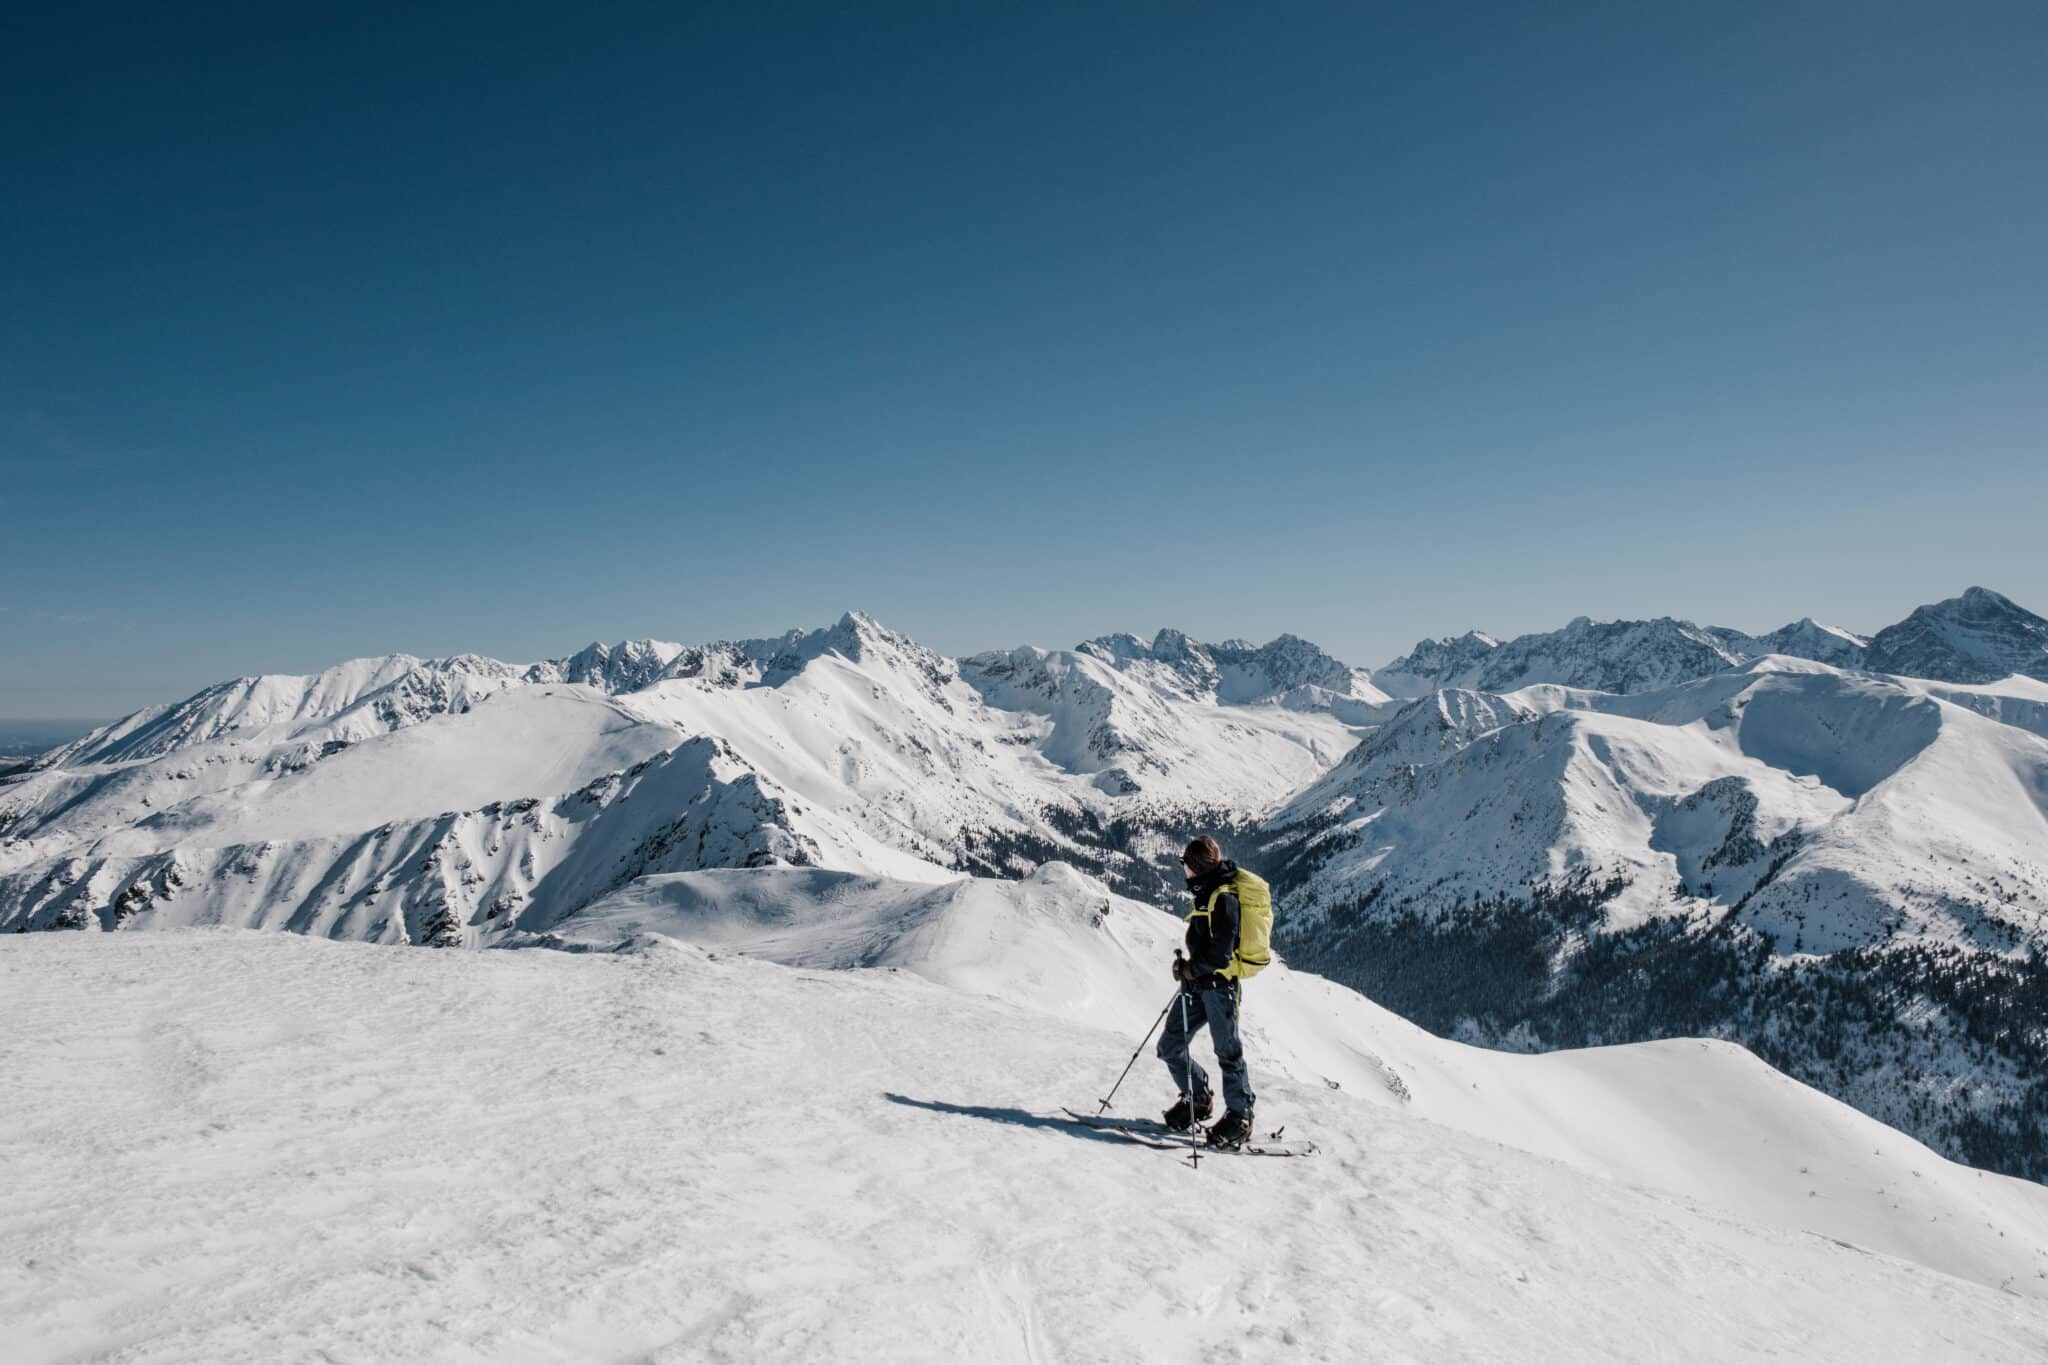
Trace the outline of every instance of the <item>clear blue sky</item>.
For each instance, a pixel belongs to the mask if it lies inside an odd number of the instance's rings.
[[[1206,638],[1300,633],[1371,666],[1427,635],[1666,612],[1761,630],[1806,613],[1867,630],[1978,582],[2048,611],[2048,7],[1931,1],[1914,5],[783,5],[60,7],[9,17],[0,75],[0,716],[107,715],[246,671],[305,671],[357,653],[478,651],[523,660],[634,634],[686,640],[764,634],[860,608],[949,652],[1174,624]]]

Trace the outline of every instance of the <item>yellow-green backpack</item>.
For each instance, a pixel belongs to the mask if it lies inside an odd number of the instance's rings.
[[[1216,897],[1228,890],[1239,898],[1238,943],[1231,962],[1219,975],[1241,979],[1252,977],[1270,963],[1273,910],[1270,888],[1267,882],[1255,874],[1239,868],[1232,881],[1216,888],[1200,913],[1209,914],[1213,909]]]

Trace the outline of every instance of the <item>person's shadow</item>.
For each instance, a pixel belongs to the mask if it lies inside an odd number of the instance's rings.
[[[966,1105],[934,1100],[921,1100],[886,1091],[884,1097],[892,1103],[932,1112],[980,1119],[985,1121],[1057,1132],[1071,1137],[1108,1142],[1127,1147],[1133,1145],[1133,1141],[1114,1131],[1092,1127],[1067,1115],[1048,1116],[1014,1108]]]

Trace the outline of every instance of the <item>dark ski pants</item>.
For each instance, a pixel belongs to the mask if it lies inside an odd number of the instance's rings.
[[[1176,1002],[1168,1008],[1156,1053],[1166,1064],[1181,1094],[1191,1095],[1210,1089],[1207,1073],[1190,1055],[1190,1042],[1195,1031],[1207,1024],[1222,1074],[1223,1096],[1227,1109],[1248,1114],[1254,1102],[1239,1029],[1239,982],[1220,989],[1184,988]]]

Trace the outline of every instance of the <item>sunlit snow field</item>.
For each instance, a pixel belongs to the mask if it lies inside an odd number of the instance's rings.
[[[1325,982],[1278,968],[1253,983],[1247,1008],[1262,1123],[1316,1138],[1316,1158],[1183,1160],[1056,1120],[1104,1091],[1171,987],[1157,964],[1173,923],[1055,866],[1026,883],[926,887],[816,872],[689,874],[642,883],[566,927],[559,949],[434,953],[229,930],[0,939],[7,1105],[0,1112],[0,1312],[10,1361],[545,1360],[2038,1360],[2048,1355],[2048,1191],[1960,1167],[1718,1044],[1510,1058],[1432,1039]],[[1119,1096],[1119,1110],[1143,1113],[1171,1097],[1148,1055]]]

